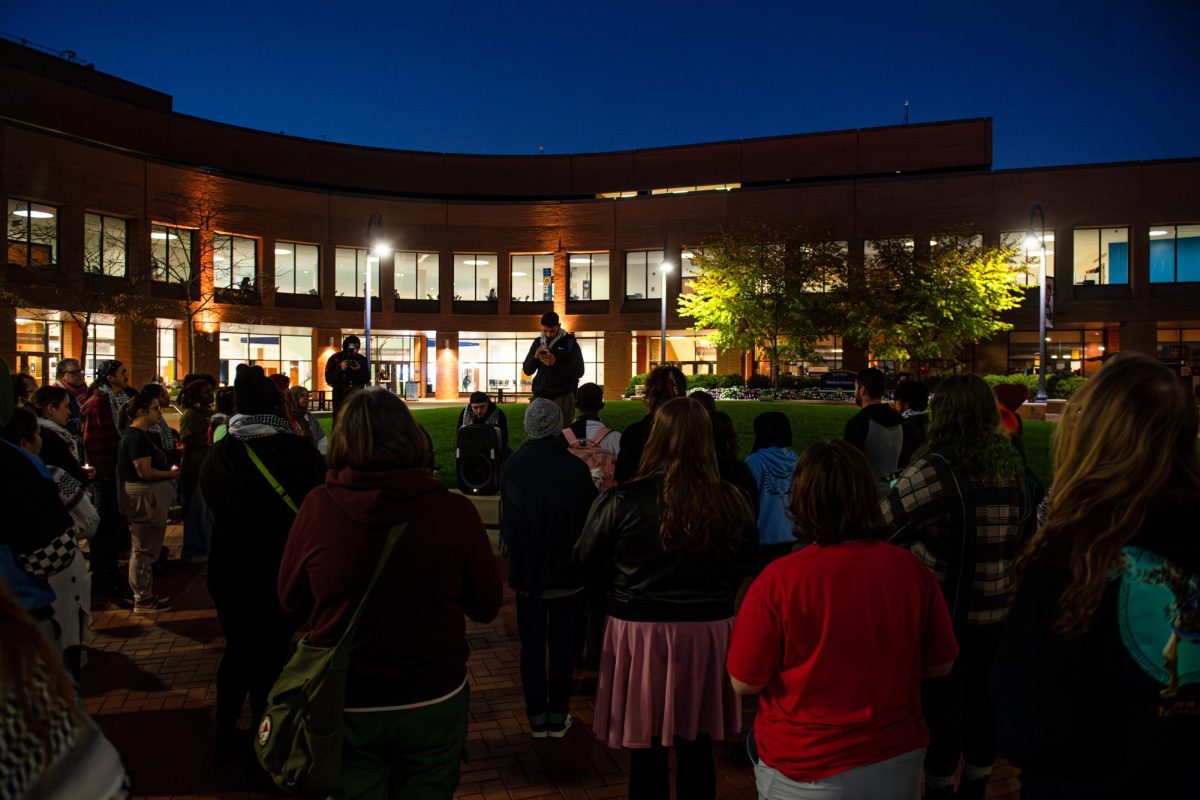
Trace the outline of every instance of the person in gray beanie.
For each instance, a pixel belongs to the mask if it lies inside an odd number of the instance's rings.
[[[570,726],[569,706],[583,584],[579,575],[570,565],[570,557],[597,492],[585,462],[568,452],[563,435],[564,420],[558,404],[545,398],[534,398],[524,416],[525,443],[503,466],[501,480],[502,520],[500,534],[509,558],[509,583],[516,593],[518,634],[521,641],[520,672],[527,713],[533,738],[562,738]]]

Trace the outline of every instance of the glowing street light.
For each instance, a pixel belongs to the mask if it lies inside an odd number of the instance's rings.
[[[666,326],[667,312],[667,276],[671,273],[673,266],[670,261],[665,260],[659,264],[660,275],[661,313],[660,364],[666,363],[667,359]]]
[[[371,289],[371,262],[373,256],[377,263],[381,256],[390,251],[390,245],[381,238],[383,229],[383,218],[377,211],[370,215],[367,225],[366,238],[368,249],[364,279],[364,342],[363,353],[367,360],[368,380],[366,385],[373,385],[373,381],[370,344],[372,300]]]
[[[1040,249],[1039,286],[1039,350],[1038,389],[1034,401],[1044,403],[1047,399],[1045,380],[1047,355],[1046,348],[1047,337],[1046,333],[1047,323],[1046,293],[1047,281],[1046,269],[1047,255],[1044,211],[1040,204],[1036,204],[1031,208],[1028,234],[1026,238],[1026,251]],[[1039,224],[1035,229],[1035,217]]]

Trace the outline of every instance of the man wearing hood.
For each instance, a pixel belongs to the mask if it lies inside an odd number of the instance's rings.
[[[885,382],[883,373],[875,368],[866,368],[857,374],[855,384],[855,402],[863,409],[846,423],[843,439],[866,454],[875,475],[877,492],[879,499],[887,497],[891,488],[888,477],[897,471],[904,438],[902,416],[883,401]]]
[[[233,758],[238,742],[237,723],[247,692],[255,722],[262,716],[269,689],[285,662],[293,630],[283,616],[275,589],[283,552],[295,515],[280,491],[298,508],[307,494],[325,478],[325,461],[306,439],[294,435],[283,412],[280,392],[259,366],[239,365],[234,384],[237,412],[228,422],[228,435],[210,448],[201,469],[200,488],[214,520],[208,566],[208,586],[227,642],[217,674],[217,761]],[[261,469],[251,458],[251,451],[261,461]]]
[[[468,404],[464,410],[460,419],[460,427],[471,425],[484,425],[498,428],[501,434],[502,444],[502,449],[505,455],[510,455],[508,430],[507,421],[503,411],[499,407],[485,392],[477,391],[470,396]]]
[[[787,416],[781,412],[764,412],[754,419],[755,438],[752,452],[745,460],[758,488],[758,526],[761,557],[764,563],[790,553],[795,543],[794,527],[789,510],[793,472],[798,455],[792,449],[792,430]]]
[[[335,419],[340,408],[346,397],[353,392],[366,386],[369,381],[369,369],[366,357],[358,352],[362,342],[353,333],[343,340],[341,351],[330,357],[326,365],[325,376],[326,383],[333,389],[333,414]]]

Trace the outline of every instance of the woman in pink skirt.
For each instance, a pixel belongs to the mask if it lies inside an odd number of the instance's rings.
[[[715,768],[711,742],[740,727],[740,709],[723,666],[731,634],[735,595],[752,568],[758,535],[748,504],[739,490],[719,478],[707,411],[693,400],[678,397],[658,408],[636,478],[604,493],[595,503],[574,554],[592,587],[606,586],[608,618],[601,659],[594,725],[596,736],[610,747],[631,749],[629,795],[632,800],[670,798],[668,747],[676,747],[678,796],[698,800],[715,797]]]

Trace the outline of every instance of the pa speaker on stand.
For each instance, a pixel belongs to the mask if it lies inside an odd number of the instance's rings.
[[[457,435],[456,450],[456,465],[457,481],[460,489],[464,494],[483,495],[497,494],[499,487],[499,466],[502,449],[502,442],[500,428],[488,425],[468,425],[459,428]]]

